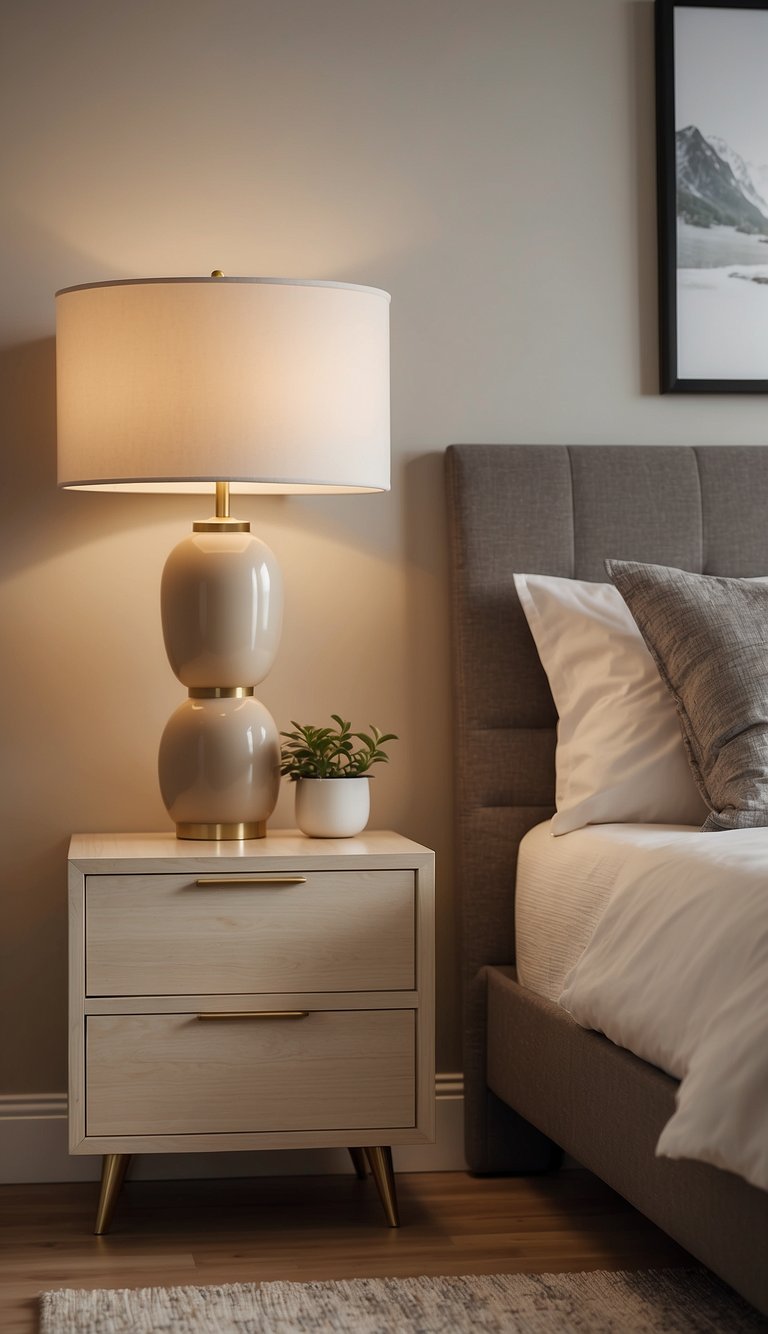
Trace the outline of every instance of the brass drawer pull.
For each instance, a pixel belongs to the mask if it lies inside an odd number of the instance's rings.
[[[278,886],[297,885],[306,883],[306,877],[300,876],[212,876],[197,879],[195,883],[197,887],[250,886]]]
[[[197,1014],[197,1020],[262,1019],[301,1019],[309,1016],[309,1012],[305,1010],[289,1010],[283,1011],[267,1010],[265,1011],[240,1011],[218,1012],[205,1012]]]

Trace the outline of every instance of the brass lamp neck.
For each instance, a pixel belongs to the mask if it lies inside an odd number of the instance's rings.
[[[230,484],[226,481],[216,481],[215,486],[215,514],[212,519],[193,522],[193,532],[250,532],[250,522],[232,519],[230,515]]]

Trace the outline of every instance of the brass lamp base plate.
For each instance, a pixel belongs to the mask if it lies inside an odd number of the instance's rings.
[[[266,821],[251,822],[219,823],[176,823],[176,838],[181,839],[214,841],[259,839],[266,837]]]

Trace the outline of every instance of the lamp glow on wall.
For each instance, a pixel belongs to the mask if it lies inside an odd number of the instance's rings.
[[[250,533],[250,523],[230,517],[230,493],[298,494],[381,491],[389,489],[389,294],[378,289],[334,282],[222,277],[218,271],[209,278],[164,278],[95,283],[57,292],[58,485],[65,488],[143,492],[216,493],[215,515],[197,522],[168,558],[160,585],[164,640],[171,667],[190,695],[168,722],[160,743],[159,774],[163,799],[180,838],[239,839],[262,837],[279,791],[279,736],[274,721],[253,692],[275,662],[282,621],[282,578],[273,552]]]

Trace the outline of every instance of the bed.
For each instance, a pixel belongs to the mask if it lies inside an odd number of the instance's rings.
[[[604,582],[606,556],[740,578],[768,573],[768,448],[723,447],[451,446],[446,455],[452,578],[456,748],[456,868],[463,992],[463,1037],[467,1161],[475,1173],[534,1173],[557,1166],[563,1151],[592,1171],[762,1310],[768,1311],[768,1194],[735,1174],[698,1161],[655,1157],[655,1142],[675,1110],[676,1080],[602,1036],[578,1026],[559,1005],[519,983],[516,970],[514,901],[518,850],[525,834],[553,814],[557,711],[514,585],[516,570]]]

